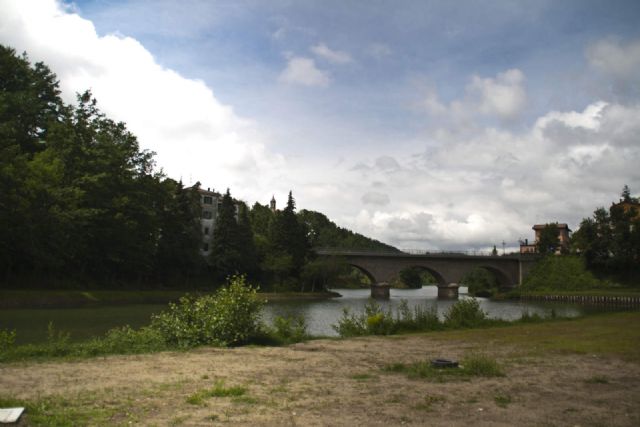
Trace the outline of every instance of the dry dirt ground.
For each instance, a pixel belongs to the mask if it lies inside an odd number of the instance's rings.
[[[385,338],[373,337],[345,340],[317,340],[281,348],[247,347],[231,349],[204,348],[188,352],[169,352],[137,356],[114,356],[78,361],[0,365],[1,392],[29,401],[46,398],[67,399],[71,404],[110,410],[109,419],[95,422],[99,425],[199,425],[304,426],[486,425],[523,426],[565,425],[640,426],[640,367],[637,363],[585,354],[555,354],[543,357],[529,354],[513,347],[492,348],[490,343],[473,344],[437,339],[427,334]],[[438,357],[460,358],[471,352],[480,352],[496,358],[506,373],[505,377],[481,378],[441,383],[409,378],[403,374],[382,371],[385,365],[399,362],[410,363]],[[246,386],[246,393],[239,397],[210,397],[194,404],[187,401],[189,396],[212,387],[222,379],[225,386]],[[28,414],[21,423],[28,426]]]

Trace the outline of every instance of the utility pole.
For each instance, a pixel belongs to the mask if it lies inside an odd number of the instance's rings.
[[[502,243],[503,251],[503,257],[505,254],[505,243],[503,239]]]

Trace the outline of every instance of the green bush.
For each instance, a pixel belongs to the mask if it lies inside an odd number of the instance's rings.
[[[399,330],[410,331],[420,331],[437,330],[442,328],[442,325],[438,317],[435,307],[427,308],[419,305],[414,307],[413,310],[410,309],[406,300],[401,300],[400,304],[396,312],[396,325]]]
[[[16,337],[16,330],[8,330],[0,329],[0,353],[5,352],[12,348],[14,346]]]
[[[402,300],[399,306],[394,313],[390,309],[385,312],[379,304],[371,299],[365,306],[362,313],[358,314],[352,314],[346,307],[343,311],[343,315],[333,327],[340,336],[345,337],[369,335],[387,335],[396,333],[400,331],[424,331],[441,329],[442,325],[439,320],[435,310],[417,306],[411,311],[406,300]]]
[[[168,347],[163,336],[158,330],[148,327],[143,327],[136,330],[127,325],[126,326],[109,330],[104,337],[99,338],[95,338],[85,343],[79,345],[79,352],[85,355],[114,354],[124,354],[152,352],[166,350]]]
[[[232,276],[224,287],[214,294],[198,297],[188,295],[180,299],[178,304],[171,303],[168,310],[152,317],[151,328],[159,332],[170,346],[185,348],[201,345],[217,345],[222,346],[239,344],[247,341],[250,337],[259,332],[261,326],[260,319],[264,302],[256,296],[257,290],[246,283],[244,276]]]
[[[487,321],[487,314],[481,309],[478,301],[472,297],[468,299],[462,299],[453,304],[445,314],[445,326],[452,328],[471,328],[480,326]]]
[[[307,324],[305,318],[302,316],[290,316],[286,317],[276,316],[273,321],[273,329],[272,333],[276,341],[283,344],[289,344],[304,341],[309,338],[307,330]]]

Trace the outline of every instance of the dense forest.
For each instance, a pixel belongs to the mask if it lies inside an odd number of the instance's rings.
[[[18,55],[13,49],[0,45],[0,284],[5,287],[104,287],[207,286],[221,283],[230,274],[241,273],[269,288],[287,290],[318,290],[344,270],[336,261],[315,259],[312,248],[319,246],[350,249],[393,250],[397,249],[336,226],[322,213],[303,210],[298,213],[291,192],[285,208],[276,212],[258,203],[249,208],[245,203],[233,200],[229,190],[224,195],[215,227],[210,258],[206,259],[200,254],[202,239],[199,184],[189,188],[159,172],[154,165],[154,153],[140,149],[137,139],[122,123],[114,122],[99,111],[96,100],[89,91],[78,95],[74,106],[63,103],[55,74],[44,63],[31,64],[26,54]]]

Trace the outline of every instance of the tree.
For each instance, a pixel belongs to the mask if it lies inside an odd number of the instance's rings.
[[[306,226],[299,221],[295,213],[295,201],[290,191],[289,194],[287,204],[283,211],[277,212],[270,231],[270,244],[274,252],[283,254],[291,257],[291,267],[290,276],[299,277],[300,271],[306,260],[310,250],[310,247],[307,238]]]
[[[492,250],[492,256],[498,256],[498,252],[495,244]]]
[[[215,278],[220,281],[223,281],[233,274],[240,273],[242,268],[242,255],[239,249],[239,231],[236,219],[236,214],[235,205],[231,196],[228,188],[222,199],[215,225],[211,249],[211,265],[213,269]]]
[[[203,267],[199,249],[202,241],[202,233],[199,221],[200,213],[200,207],[198,190],[200,182],[188,189],[184,188],[182,183],[167,178],[162,184],[163,190],[157,196],[160,219],[160,235],[157,248],[155,272],[159,280],[166,283],[168,279],[179,279],[186,280],[198,274]]]
[[[559,245],[559,235],[557,225],[555,222],[550,224],[546,224],[544,228],[540,232],[539,238],[537,244],[537,249],[540,254],[551,254],[555,253]]]
[[[629,187],[625,184],[621,193],[622,201],[626,202],[630,202],[632,201]]]
[[[254,278],[258,275],[259,269],[259,257],[254,240],[254,236],[249,217],[247,205],[241,201],[238,205],[238,240],[237,245],[242,258],[240,273],[246,274],[250,278]]]

